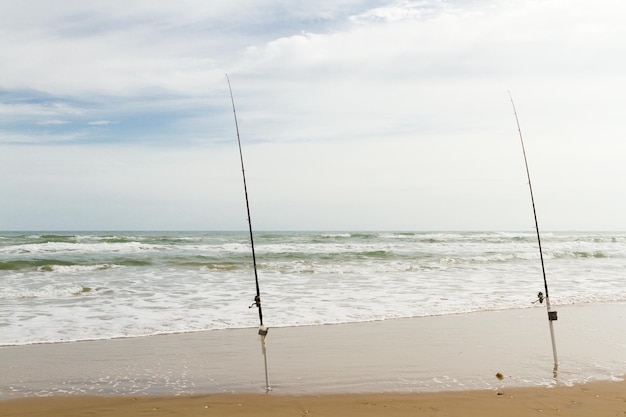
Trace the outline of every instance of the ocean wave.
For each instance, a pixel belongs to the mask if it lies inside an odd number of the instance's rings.
[[[102,338],[253,326],[257,324],[256,310],[248,309],[255,291],[251,247],[246,232],[202,232],[194,233],[158,232],[72,233],[63,239],[56,233],[3,233],[0,243],[0,300],[0,316],[3,324],[0,344]],[[530,308],[543,286],[536,236],[531,232],[339,232],[265,232],[255,235],[256,258],[266,318],[272,326],[324,324],[511,308]],[[542,240],[553,305],[626,300],[622,274],[626,266],[626,234],[578,233],[550,233]]]
[[[221,263],[213,264],[200,263],[196,264],[190,264],[193,266],[198,266],[202,269],[204,270],[208,270],[213,271],[211,270],[222,271],[233,271],[241,268],[241,265],[230,263]]]
[[[0,299],[8,300],[38,298],[62,298],[80,295],[82,294],[91,292],[93,288],[76,285],[72,286],[64,287],[47,286],[39,288],[4,289],[0,290]]]
[[[0,270],[7,271],[15,271],[32,269],[36,269],[49,266],[49,265],[66,266],[70,266],[74,264],[68,261],[53,259],[17,259],[15,260],[0,261]]]
[[[349,233],[323,233],[319,235],[320,238],[325,239],[332,239],[345,238],[349,238],[353,236]]]
[[[554,258],[558,259],[569,258],[606,258],[611,256],[606,254],[601,251],[565,251],[561,252],[552,252],[551,254]]]
[[[35,256],[45,254],[79,253],[83,254],[96,253],[127,253],[154,252],[166,249],[163,245],[155,245],[142,243],[133,241],[121,243],[111,243],[107,242],[95,243],[81,243],[65,241],[65,242],[30,243],[0,247],[0,254],[5,256],[14,255],[24,255]]]
[[[70,260],[43,258],[45,259],[23,259],[19,260],[0,261],[0,271],[24,271],[33,270],[41,272],[88,272],[109,269],[119,267],[125,264],[137,265],[137,261],[130,259],[127,261],[121,261],[119,265],[114,263],[81,264]]]
[[[106,264],[88,265],[67,265],[49,264],[38,266],[37,270],[41,272],[61,272],[65,273],[84,272],[88,272],[101,270],[105,270],[113,268],[120,267],[119,265]]]

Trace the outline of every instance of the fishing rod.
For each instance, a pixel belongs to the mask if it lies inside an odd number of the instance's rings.
[[[541,263],[544,285],[545,295],[541,292],[538,293],[538,300],[541,304],[545,299],[547,310],[554,361],[554,372],[555,378],[558,367],[558,362],[553,322],[557,320],[557,312],[551,310],[548,288],[548,285],[546,277],[543,254],[539,229],[534,198],[527,158],[517,111],[510,91],[508,91],[515,117],[521,144],[522,148],[529,187],[534,218]]]
[[[253,264],[256,290],[254,301],[249,307],[250,308],[256,306],[258,310],[259,320],[260,323],[258,333],[260,337],[261,341],[262,352],[264,357],[266,392],[270,392],[271,388],[269,384],[266,345],[266,337],[268,333],[268,328],[264,325],[261,302],[259,281],[258,276],[253,234],[246,180],[242,150],[239,131],[234,99],[228,74],[225,75],[228,83],[232,105],[235,124],[240,157],[243,181],[247,212]]]

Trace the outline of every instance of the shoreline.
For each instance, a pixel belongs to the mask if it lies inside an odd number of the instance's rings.
[[[254,335],[257,333],[258,326],[221,328],[199,330],[179,331],[131,336],[116,336],[108,338],[101,338],[70,340],[50,341],[42,341],[29,343],[9,344],[0,344],[0,351],[4,348],[21,348],[31,346],[50,346],[89,343],[101,343],[139,339],[145,339],[163,337],[172,337],[205,333],[216,332],[240,332],[245,331]],[[512,307],[512,308],[480,310],[474,311],[445,313],[420,316],[406,317],[398,317],[360,321],[350,322],[340,322],[313,324],[293,325],[288,325],[282,326],[276,325],[266,328],[273,332],[277,330],[307,328],[319,328],[341,326],[364,325],[375,323],[411,320],[422,320],[435,319],[441,317],[448,317],[510,312],[519,311],[536,310],[540,308],[530,306],[526,308]],[[592,302],[577,304],[557,305],[556,309],[584,308],[596,306],[623,305],[626,310],[626,301],[610,301]],[[545,307],[541,307],[545,313]]]
[[[396,317],[357,321],[336,322],[313,324],[291,325],[274,325],[266,328],[275,330],[280,329],[310,328],[339,326],[364,325],[371,323],[386,322],[401,320],[413,320],[434,319],[439,317],[456,316],[463,316],[477,314],[485,314],[516,311],[523,311],[543,308],[545,314],[545,307],[542,305],[522,308],[518,307],[465,311],[413,316],[409,317]],[[94,343],[112,341],[120,341],[134,339],[175,336],[199,333],[215,332],[242,331],[248,331],[256,334],[258,326],[216,328],[199,330],[177,331],[129,336],[115,336],[107,338],[96,338],[71,340],[43,341],[7,344],[0,344],[0,349],[42,345],[59,345],[79,343]],[[618,300],[603,301],[594,302],[586,302],[578,304],[568,304],[553,306],[553,309],[583,308],[592,306],[613,305],[623,305],[626,309],[626,301]]]
[[[545,308],[494,311],[331,325],[271,328],[267,340],[269,376],[272,395],[306,395],[358,393],[466,392],[470,391],[581,384],[586,382],[620,380],[626,373],[626,336],[623,331],[626,320],[626,302],[557,307],[560,319],[555,323],[556,338],[560,361],[557,379],[553,374],[553,360]],[[263,361],[257,328],[221,330],[105,340],[0,347],[0,401],[23,397],[78,395],[115,396],[198,395],[222,393],[262,393],[265,389]],[[497,372],[503,375],[502,381],[496,377]]]
[[[496,392],[489,390],[423,393],[378,393],[307,395],[263,394],[215,394],[201,395],[132,397],[128,396],[75,396],[33,397],[0,401],[3,408],[3,416],[10,417],[24,416],[41,417],[52,415],[63,415],[67,417],[78,417],[87,414],[96,417],[151,415],[196,417],[209,415],[270,417],[305,416],[325,416],[340,415],[345,417],[394,416],[424,416],[441,415],[471,417],[527,416],[532,413],[547,416],[613,416],[626,414],[626,382],[600,382],[596,381],[573,386],[512,388]]]

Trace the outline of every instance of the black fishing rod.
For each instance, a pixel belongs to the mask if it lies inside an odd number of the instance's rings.
[[[508,93],[511,101],[515,117],[523,153],[533,211],[534,219],[542,270],[544,285],[545,295],[539,291],[538,296],[538,300],[541,304],[545,298],[548,315],[554,361],[554,371],[555,377],[558,367],[558,362],[555,339],[554,333],[553,322],[557,320],[557,312],[551,310],[547,280],[545,271],[544,260],[538,223],[534,198],[533,192],[525,148],[518,116],[514,102],[510,90]]]
[[[232,105],[233,111],[240,157],[243,181],[246,204],[247,212],[252,255],[255,280],[256,294],[253,302],[249,307],[257,306],[260,323],[258,333],[261,339],[262,351],[264,357],[266,388],[266,392],[270,392],[271,388],[269,384],[266,345],[265,340],[269,330],[264,326],[261,302],[260,289],[258,276],[253,234],[246,180],[242,149],[241,144],[235,105],[232,89],[228,75],[226,74]]]

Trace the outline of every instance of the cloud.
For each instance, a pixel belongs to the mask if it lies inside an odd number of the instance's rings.
[[[136,173],[166,184],[167,180],[150,161],[175,150],[186,156],[166,162],[167,170],[186,172],[184,159],[205,148],[218,155],[233,149],[234,129],[225,73],[230,74],[245,154],[250,161],[252,193],[258,198],[260,227],[275,228],[515,228],[525,227],[526,191],[508,89],[514,94],[527,144],[538,200],[545,201],[548,228],[569,228],[584,224],[625,224],[617,217],[604,216],[590,201],[626,208],[626,201],[612,197],[620,194],[626,130],[621,113],[626,58],[619,51],[626,38],[626,30],[620,19],[626,6],[615,0],[593,2],[556,0],[392,1],[343,1],[295,2],[279,0],[217,2],[198,1],[61,1],[44,5],[28,1],[0,3],[0,62],[5,63],[0,80],[0,142],[11,146],[14,158],[25,158],[21,148],[63,147],[55,156],[60,164],[74,164],[77,157],[88,167],[104,154],[132,166],[134,158],[147,169]],[[146,179],[140,199],[125,191],[128,209],[140,212],[141,200],[164,203]],[[189,175],[178,197],[188,203],[203,183]],[[114,175],[98,177],[99,189],[114,188],[123,178]],[[171,213],[154,213],[154,224],[168,224]],[[58,181],[72,183],[71,173],[57,176]],[[58,199],[68,198],[70,187],[63,187]],[[37,188],[36,174],[24,183]],[[584,217],[570,207],[585,207]],[[125,176],[134,174],[124,165]]]
[[[63,102],[45,102],[46,98],[40,98],[41,102],[11,103],[0,103],[0,116],[44,116],[48,117],[61,116],[70,116],[81,115],[85,113],[85,109]]]
[[[108,2],[97,1],[88,3],[61,1],[53,7],[42,6],[27,0],[18,7],[0,7],[1,23],[6,25],[6,35],[1,42],[0,57],[4,62],[12,62],[0,85],[13,89],[24,86],[47,93],[74,97],[97,94],[112,95],[126,97],[164,92],[188,95],[200,95],[223,78],[224,70],[229,66],[228,62],[242,45],[260,44],[273,39],[275,34],[292,34],[290,19],[294,17],[301,19],[306,16],[311,25],[320,28],[314,23],[327,20],[322,16],[332,16],[335,9],[359,2],[318,2],[314,5],[293,7],[291,2],[261,1],[241,1],[216,4],[190,0],[174,4],[164,1],[150,2],[149,6],[140,1]],[[31,14],[31,8],[38,11]]]
[[[184,7],[174,7],[168,2],[152,2],[148,8],[141,2],[93,2],[88,3],[63,2],[27,17],[27,5],[7,12],[3,21],[8,28],[0,49],[2,61],[12,63],[4,72],[1,86],[8,89],[27,88],[64,97],[114,96],[127,98],[168,96],[199,97],[215,94],[222,87],[224,72],[251,74],[276,82],[278,77],[289,82],[306,77],[343,79],[355,77],[382,82],[397,77],[415,84],[421,78],[460,76],[488,77],[530,74],[549,77],[553,68],[569,72],[584,69],[591,74],[600,67],[602,59],[624,66],[619,54],[603,55],[604,47],[624,31],[614,19],[616,2],[600,2],[590,9],[575,3],[554,0],[549,2],[517,2],[493,1],[456,3],[439,1],[369,2],[317,2],[313,5],[294,5],[280,1],[236,2],[218,5],[195,1],[182,2]],[[588,54],[594,54],[599,59],[589,60]]]
[[[422,20],[426,18],[433,17],[441,13],[442,9],[446,8],[446,3],[439,1],[396,1],[396,2],[368,10],[364,12],[350,17],[350,21],[358,24],[385,23],[409,20]]]
[[[94,120],[96,121],[92,121],[88,122],[89,125],[96,126],[106,126],[114,123],[116,123],[109,120]]]
[[[55,119],[50,119],[52,120],[46,120],[37,122],[37,124],[42,125],[64,125],[69,123],[68,121]]]

